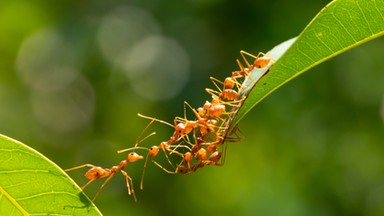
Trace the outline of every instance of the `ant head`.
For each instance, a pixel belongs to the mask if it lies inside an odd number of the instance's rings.
[[[218,121],[214,119],[209,119],[207,122],[207,124],[213,125],[213,126],[217,125]]]
[[[134,162],[140,159],[143,159],[143,156],[136,154],[138,153],[132,152],[128,154],[127,161],[130,162]]]
[[[263,57],[256,58],[253,64],[254,67],[257,68],[262,68],[266,67],[269,63],[270,62],[270,58],[266,56],[261,56]]]
[[[232,89],[234,87],[235,83],[233,79],[231,78],[233,77],[227,77],[224,81],[224,88],[227,89]]]
[[[197,110],[198,115],[203,117],[204,115],[205,117],[205,109],[201,107],[200,106]]]
[[[203,148],[201,148],[197,151],[196,155],[196,159],[199,160],[205,160],[207,157],[207,150]]]
[[[211,102],[211,106],[212,105],[222,104],[222,101],[218,98],[216,98],[214,97]]]
[[[177,167],[177,171],[178,173],[187,174],[188,173],[188,169],[185,167],[181,165]]]
[[[232,74],[232,78],[240,78],[244,76],[242,74],[244,73],[241,71],[233,71]]]
[[[184,155],[184,161],[188,164],[192,161],[193,157],[192,158],[192,153],[190,152],[186,152]]]
[[[220,160],[221,156],[221,153],[218,151],[216,151],[210,155],[209,160],[215,163],[216,163]]]
[[[151,159],[157,155],[159,151],[159,147],[157,146],[152,146],[149,150],[149,154]],[[161,143],[160,145],[162,145]]]
[[[183,123],[178,123],[175,127],[175,131],[177,134],[178,135],[182,134],[182,136],[185,132],[185,124]]]
[[[207,148],[207,151],[212,152],[216,151],[217,147],[217,144],[215,143],[210,144]]]
[[[208,110],[211,105],[212,104],[208,101],[206,101],[203,107],[204,110]]]

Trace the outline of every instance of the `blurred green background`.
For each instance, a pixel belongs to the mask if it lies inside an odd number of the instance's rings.
[[[236,60],[241,49],[254,53],[265,52],[281,42],[298,35],[328,1],[284,0],[259,1],[191,0],[186,1],[146,0],[88,1],[84,0],[64,1],[13,0],[0,2],[0,133],[24,142],[44,154],[64,169],[88,162],[110,168],[125,158],[125,154],[116,154],[117,150],[133,146],[138,134],[149,121],[136,117],[138,112],[169,121],[183,113],[183,101],[187,100],[196,108],[210,98],[203,89],[212,86],[208,77],[224,78],[237,68]],[[322,64],[287,84],[260,103],[239,125],[245,137],[240,143],[228,143],[225,167],[207,167],[189,175],[168,175],[151,163],[147,169],[144,190],[138,189],[143,161],[128,166],[127,171],[134,179],[138,203],[128,196],[123,177],[118,175],[112,179],[96,200],[96,204],[105,215],[384,215],[384,88],[383,39],[379,38]],[[169,138],[172,132],[168,126],[157,124],[147,132],[157,131],[157,135],[142,144],[149,146]],[[81,186],[85,183],[84,170],[69,173]],[[92,198],[101,182],[95,182],[84,191]]]

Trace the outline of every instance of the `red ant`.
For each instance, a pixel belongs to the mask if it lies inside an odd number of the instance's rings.
[[[206,90],[209,94],[214,95],[218,97],[222,100],[233,101],[237,98],[239,97],[238,92],[233,89],[232,89],[234,86],[236,82],[235,80],[231,80],[234,82],[229,82],[231,81],[227,77],[226,81],[222,82],[213,77],[210,77],[211,80],[218,90],[219,91],[215,91],[207,88]],[[224,88],[222,89],[220,88],[216,82],[223,84]],[[232,88],[226,88],[226,86],[228,87],[228,86],[232,87]]]
[[[144,158],[140,155],[134,152],[128,153],[127,159],[121,161],[118,165],[111,168],[104,168],[90,164],[85,164],[64,170],[67,172],[74,170],[80,169],[86,167],[90,167],[90,169],[86,172],[85,177],[90,180],[83,186],[80,188],[83,190],[90,184],[94,181],[103,178],[107,178],[96,193],[92,201],[94,201],[104,187],[115,174],[120,170],[123,175],[125,176],[126,180],[126,185],[128,190],[128,194],[133,196],[136,203],[137,201],[134,190],[132,178],[124,171],[128,163],[132,163]],[[135,146],[142,142],[146,139],[155,134],[155,132],[152,133],[140,140],[140,138],[145,131],[149,127],[147,126],[141,133],[139,137],[137,138]]]
[[[148,151],[144,168],[142,176],[141,189],[146,166],[148,159],[151,159],[155,164],[168,173],[174,174],[178,171],[170,171],[166,169],[158,163],[152,159],[157,155],[160,148],[163,149],[166,157],[171,166],[173,166],[172,162],[169,159],[167,154],[164,150],[168,150],[169,154],[176,153],[184,159],[180,162],[186,162],[188,167],[193,158],[191,154],[196,154],[195,156],[197,160],[205,160],[207,156],[206,150],[200,147],[197,147],[197,144],[192,144],[189,140],[188,134],[195,130],[193,134],[196,140],[196,129],[198,129],[203,136],[208,133],[215,133],[215,129],[217,122],[216,120],[202,117],[186,102],[184,104],[184,118],[176,117],[174,121],[174,125],[158,119],[141,115],[139,114],[140,117],[146,118],[151,120],[150,124],[155,121],[165,124],[175,129],[174,134],[169,140],[161,143],[157,146],[153,146],[150,148],[140,147],[136,146],[132,148],[118,151],[120,153],[131,150],[136,149],[143,149]],[[196,116],[197,120],[187,120],[186,115],[186,108],[187,106],[191,109]],[[184,144],[174,145],[172,150],[171,146],[180,140],[182,138],[186,138],[185,141],[193,146],[191,149]],[[188,152],[183,154],[175,150],[175,149],[180,146],[188,149],[193,152]],[[221,142],[222,138],[215,134]]]
[[[201,137],[203,137],[208,134],[211,133],[215,136],[216,140],[220,138],[219,134],[216,132],[222,129],[218,126],[217,125],[217,120],[215,119],[211,119],[208,117],[212,117],[219,118],[225,111],[225,105],[221,104],[218,100],[213,100],[212,103],[206,102],[203,108],[199,108],[198,111],[197,111],[191,107],[191,105],[186,102],[184,102],[184,110],[186,110],[186,106],[188,106],[192,111],[198,120],[194,121],[196,123],[195,128],[199,128],[199,130]],[[221,120],[223,119],[218,119]]]
[[[245,51],[241,50],[240,53],[247,67],[244,67],[242,63],[237,59],[237,63],[238,63],[240,70],[241,71],[236,71],[232,72],[232,77],[230,77],[234,80],[247,76],[254,68],[263,68],[267,66],[271,61],[271,58],[269,57],[265,54],[261,52],[256,56],[249,53]],[[249,56],[255,59],[253,63],[254,64],[250,64],[246,58],[245,55]]]
[[[249,70],[253,70],[253,68],[263,68],[267,66],[271,61],[271,58],[269,57],[265,54],[261,52],[256,56],[249,53],[245,51],[241,50],[240,53],[241,54],[244,61],[246,63]],[[248,61],[247,61],[245,56],[244,55],[244,54],[249,56],[255,59],[252,65],[250,65]]]
[[[178,173],[187,174],[193,172],[194,172],[198,169],[208,165],[212,165],[221,166],[225,163],[218,163],[221,158],[222,154],[218,151],[214,151],[210,156],[208,160],[204,159],[199,162],[199,163],[194,165],[190,167],[186,167],[181,165],[177,167],[177,171]]]
[[[89,181],[83,186],[80,188],[83,190],[91,183],[96,180],[102,178],[104,178],[108,177],[100,187],[99,189],[92,200],[93,201],[96,199],[100,192],[111,178],[117,173],[119,169],[126,179],[126,185],[128,190],[128,194],[133,196],[135,200],[136,203],[137,201],[134,190],[132,178],[127,174],[124,170],[128,163],[136,162],[137,160],[142,159],[143,159],[143,156],[141,156],[134,152],[132,152],[128,154],[127,159],[120,162],[118,166],[114,166],[110,169],[97,166],[90,164],[85,164],[65,170],[66,172],[78,169],[85,167],[92,167],[86,172],[85,177],[89,179]]]

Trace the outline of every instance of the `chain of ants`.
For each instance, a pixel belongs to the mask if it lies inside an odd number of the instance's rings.
[[[271,59],[261,52],[256,56],[241,50],[240,53],[246,65],[246,67],[237,59],[240,70],[234,72],[222,82],[215,78],[210,78],[217,90],[205,89],[212,97],[212,101],[206,101],[205,104],[197,109],[193,109],[187,102],[184,102],[184,117],[175,117],[173,124],[151,117],[138,114],[142,118],[149,119],[150,123],[145,127],[138,138],[134,147],[118,151],[120,153],[131,151],[125,160],[123,160],[117,165],[110,168],[104,168],[90,164],[85,164],[65,170],[70,171],[86,167],[91,167],[84,176],[90,180],[80,189],[85,189],[89,184],[98,179],[102,178],[106,179],[94,196],[93,201],[108,182],[119,170],[126,179],[126,185],[129,195],[132,195],[137,202],[133,186],[133,180],[125,170],[128,163],[132,163],[145,158],[135,151],[140,150],[147,151],[141,181],[140,188],[143,189],[143,182],[145,170],[149,159],[155,164],[166,172],[172,174],[180,173],[185,174],[194,172],[200,168],[210,165],[222,166],[224,163],[226,146],[222,147],[224,142],[236,142],[240,140],[237,126],[228,132],[230,125],[232,113],[236,112],[241,106],[246,96],[239,97],[242,85],[241,83],[250,73],[255,68],[264,68],[270,63]],[[169,139],[149,148],[140,146],[138,144],[156,133],[154,132],[140,140],[140,138],[153,122],[159,122],[174,128],[173,134]],[[161,149],[173,170],[169,170],[154,160]],[[173,154],[178,155],[181,159],[176,165],[168,158]],[[188,120],[186,112],[187,107],[193,112],[194,120]],[[248,62],[245,55],[252,57],[254,60],[253,65]],[[226,111],[228,106],[230,111]]]

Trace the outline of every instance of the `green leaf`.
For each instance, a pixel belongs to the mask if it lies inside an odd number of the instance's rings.
[[[234,117],[231,127],[235,127],[242,118],[259,102],[274,91],[292,79],[313,67],[341,53],[384,34],[384,0],[335,0],[326,6],[309,24],[297,39],[291,39],[271,50],[268,54],[274,61],[268,73],[260,79],[260,75],[270,68],[255,69],[250,73],[253,84],[247,83],[250,87],[242,89],[241,95],[248,95],[243,105]]]
[[[45,157],[36,151],[13,139],[0,135],[0,215],[102,215],[93,204],[81,191],[81,190],[68,175],[55,164]]]

